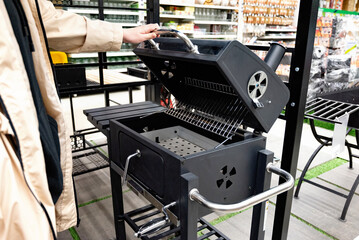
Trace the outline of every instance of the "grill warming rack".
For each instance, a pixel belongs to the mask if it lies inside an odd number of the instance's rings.
[[[232,87],[226,85],[203,81],[204,80],[191,79],[185,78],[185,88],[189,88],[183,91],[187,93],[183,97],[184,101],[177,99],[173,104],[173,108],[169,108],[166,113],[181,120],[189,123],[229,139],[236,133],[248,112],[246,107],[241,100],[237,98]],[[193,91],[193,87],[209,90],[216,92],[226,93],[224,101],[218,101],[214,103],[209,99],[214,96],[203,96],[198,99],[197,94],[203,94],[203,91]]]
[[[308,118],[321,120],[326,121],[332,123],[337,123],[341,124],[336,119],[346,113],[351,114],[359,110],[359,105],[357,104],[347,103],[339,101],[334,100],[326,99],[320,97],[309,101],[306,105],[305,116]]]

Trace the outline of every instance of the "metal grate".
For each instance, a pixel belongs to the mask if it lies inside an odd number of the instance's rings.
[[[124,214],[118,218],[125,220],[135,232],[139,229],[141,225],[151,220],[156,216],[164,216],[152,205],[148,205],[143,207]],[[202,240],[206,239],[211,240],[230,240],[222,233],[208,222],[202,218],[199,218],[197,224],[197,230],[198,236],[197,240]],[[166,239],[179,240],[181,239],[180,232],[180,228],[170,223],[162,230],[156,233],[150,234],[141,238],[141,239],[146,240],[153,240]]]
[[[84,141],[84,135],[74,135],[70,136],[71,141],[71,145],[72,151],[77,150],[83,149],[85,148]]]
[[[181,90],[186,94],[181,95],[181,99],[176,99],[173,104],[173,107],[167,110],[166,113],[181,120],[202,128],[209,131],[226,138],[231,138],[237,130],[248,112],[247,108],[234,92],[231,86],[189,78],[185,78],[184,85]]]
[[[177,137],[166,139],[160,142],[159,144],[164,147],[180,156],[185,156],[193,154],[199,152],[205,151],[206,150],[197,145],[191,142],[190,142],[183,138],[177,136]]]
[[[193,78],[185,77],[185,82],[183,82],[187,85],[202,88],[208,90],[224,93],[230,94],[236,96],[236,95],[232,87],[228,85],[211,82],[201,80]]]
[[[102,155],[97,152],[93,151],[86,153],[77,156],[73,156],[73,176],[75,176],[93,171],[103,168],[108,167],[109,163]]]
[[[306,104],[306,108],[305,113],[306,117],[325,121],[333,123],[339,123],[336,119],[346,113],[351,114],[358,110],[359,109],[359,105],[357,104],[346,103],[344,102],[332,100],[321,98],[317,98],[315,99],[310,101]]]

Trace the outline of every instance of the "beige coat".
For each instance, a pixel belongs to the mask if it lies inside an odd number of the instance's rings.
[[[22,59],[3,0],[0,0],[0,27],[1,31],[0,44],[0,95],[7,110],[17,136],[23,164],[22,168],[9,139],[14,136],[3,109],[0,108],[0,239],[51,239],[51,230],[45,214],[41,208],[39,202],[43,204],[48,213],[54,228],[57,232],[65,230],[76,224],[76,209],[74,197],[72,178],[72,162],[71,149],[68,129],[66,125],[61,105],[55,89],[51,67],[46,50],[44,38],[36,8],[35,0],[21,0],[28,21],[35,50],[33,57],[36,75],[47,113],[57,121],[61,150],[61,163],[64,187],[62,194],[54,207],[48,187],[44,160],[38,128],[38,121],[30,90],[29,83]],[[71,52],[111,51],[119,50],[122,43],[122,27],[116,24],[90,20],[74,14],[55,9],[51,3],[46,0],[38,0],[50,48],[56,50]]]

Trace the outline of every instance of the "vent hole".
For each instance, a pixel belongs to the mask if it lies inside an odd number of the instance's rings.
[[[156,143],[160,143],[159,137],[155,137],[155,141]]]
[[[230,172],[229,175],[232,176],[236,174],[236,169],[233,167]]]
[[[218,181],[217,179],[217,186],[219,189],[224,182],[224,180],[223,179],[219,179]]]
[[[226,189],[228,189],[233,183],[229,180],[227,180],[226,183]]]
[[[227,174],[227,166],[224,166],[220,171],[223,175]]]

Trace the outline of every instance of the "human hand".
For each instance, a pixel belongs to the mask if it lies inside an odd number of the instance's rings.
[[[151,39],[156,38],[157,34],[153,33],[153,31],[159,28],[158,24],[147,24],[149,25],[144,25],[133,28],[127,29],[123,29],[123,42],[126,43],[138,43]]]

